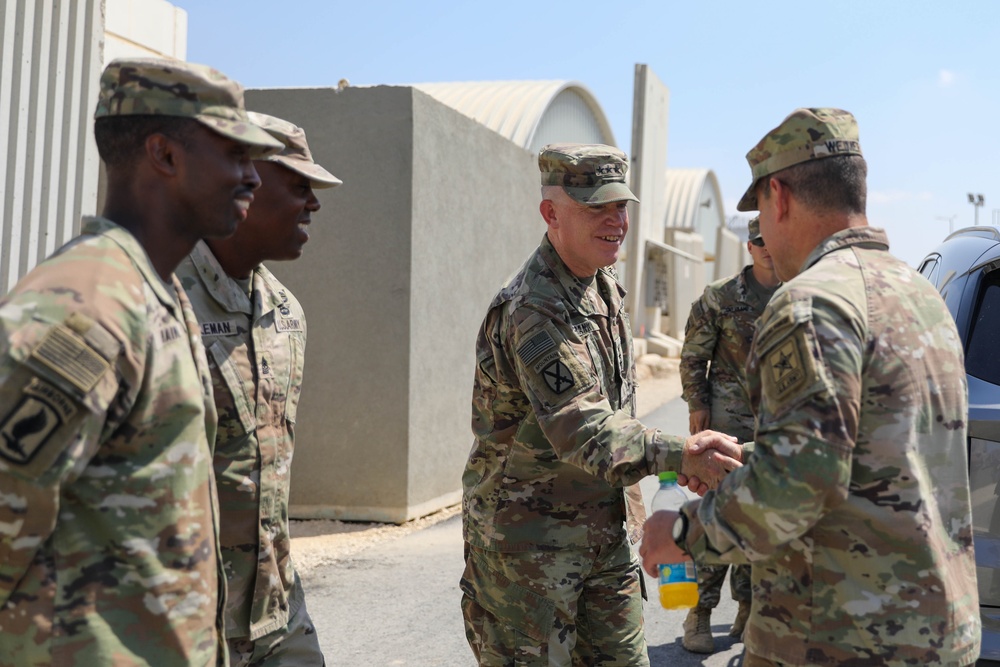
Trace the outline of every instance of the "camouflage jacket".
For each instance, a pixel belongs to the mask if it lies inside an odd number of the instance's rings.
[[[589,286],[572,275],[547,239],[493,299],[478,335],[471,419],[475,438],[463,477],[463,523],[466,542],[497,552],[589,547],[621,540],[626,511],[622,488],[661,470],[679,469],[684,439],[661,436],[658,431],[645,428],[635,417],[635,371],[629,322],[623,307],[624,292],[611,267],[600,270]],[[638,528],[629,523],[630,537],[638,539]]]
[[[801,274],[778,289],[759,321],[748,368],[751,398],[759,408],[755,447],[745,466],[729,474],[719,488],[684,509],[698,514],[687,539],[692,555],[726,562],[753,561],[754,610],[744,635],[748,652],[791,665],[967,665],[979,655],[980,629],[966,446],[967,390],[961,342],[951,316],[933,287],[912,269],[890,255],[883,231],[865,227],[843,230],[826,239],[810,255]]]
[[[753,265],[749,265],[735,276],[710,284],[699,299],[693,303],[686,326],[680,366],[684,400],[688,402],[689,412],[710,409],[710,428],[736,436],[741,442],[753,438],[754,418],[746,388],[745,366],[755,329],[755,323],[774,291],[759,284],[753,276]]]
[[[206,244],[201,241],[177,269],[177,274],[192,303],[207,352],[219,419],[214,459],[221,515],[220,541],[228,586],[228,601],[225,621],[227,637],[259,638],[288,624],[290,599],[295,577],[291,559],[288,508],[296,413],[303,375],[306,328],[304,314],[298,302],[263,265],[256,268],[252,276],[252,296],[225,273]]]
[[[220,613],[224,592],[217,545],[217,512],[209,443],[216,430],[208,370],[194,315],[177,281],[163,283],[135,236],[107,219],[86,219],[82,234],[26,275],[0,303],[0,602],[0,665],[209,665],[226,663]]]

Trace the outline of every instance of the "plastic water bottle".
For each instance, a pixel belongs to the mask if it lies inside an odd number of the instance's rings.
[[[684,609],[696,606],[699,598],[695,566],[692,560],[677,564],[659,564],[659,592],[661,604],[665,609]],[[673,472],[660,472],[659,477],[660,487],[654,496],[651,505],[652,511],[666,510],[679,511],[688,499],[677,483],[677,474]]]

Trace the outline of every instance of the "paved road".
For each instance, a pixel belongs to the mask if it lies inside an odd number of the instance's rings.
[[[308,603],[329,665],[344,666],[474,667],[475,662],[465,639],[461,615],[458,583],[463,567],[460,515],[390,542],[376,545],[348,559],[312,570],[304,581]],[[655,582],[647,578],[652,599],[645,606],[646,632],[653,667],[706,665],[712,667],[735,667],[741,664],[743,645],[725,636],[737,607],[728,597],[728,582],[724,590],[722,603],[712,616],[717,652],[709,657],[689,653],[680,646],[681,626],[685,612],[662,610],[655,598]],[[685,433],[687,426],[687,409],[680,399],[673,400],[647,416],[643,421],[668,433]],[[647,503],[657,485],[652,476],[643,482]]]

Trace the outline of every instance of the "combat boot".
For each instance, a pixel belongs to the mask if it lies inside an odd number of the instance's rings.
[[[709,654],[714,652],[714,640],[712,635],[710,619],[711,613],[710,609],[691,608],[683,624],[684,634],[682,642],[683,647],[691,652]]]
[[[751,606],[751,601],[740,601],[737,614],[729,632],[729,636],[738,638],[742,641],[744,630],[750,614]]]

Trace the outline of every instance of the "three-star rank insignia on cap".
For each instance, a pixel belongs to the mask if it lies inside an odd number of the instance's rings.
[[[620,177],[625,176],[621,165],[617,163],[606,163],[597,167],[596,172],[600,177],[607,177],[611,176],[616,177]]]

